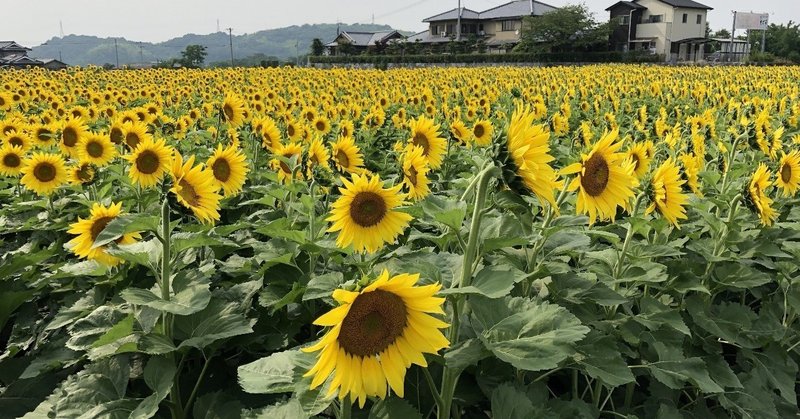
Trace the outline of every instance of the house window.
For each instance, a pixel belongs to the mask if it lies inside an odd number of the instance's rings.
[[[688,21],[688,13],[684,13],[682,16],[682,23],[687,23]]]
[[[502,26],[501,30],[504,31],[511,31],[515,30],[515,22],[512,20],[504,20],[506,21],[502,21]]]
[[[431,25],[431,35],[438,35],[439,33],[439,29],[438,25]]]
[[[702,15],[700,14],[698,14],[696,18],[696,24],[701,24],[702,22]]]
[[[619,17],[619,24],[622,25],[628,25],[630,16],[626,15],[623,15]]]
[[[446,27],[446,32],[448,35],[455,34],[455,25],[453,24],[447,24]]]
[[[659,23],[663,21],[663,15],[650,15],[649,20],[650,23]]]

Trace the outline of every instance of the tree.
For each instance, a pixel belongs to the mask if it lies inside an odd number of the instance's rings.
[[[323,55],[324,49],[325,48],[320,38],[314,38],[312,41],[311,48],[311,52],[313,56],[319,56]]]
[[[715,38],[730,39],[731,34],[728,30],[723,28],[723,29],[718,30],[710,35],[711,38]]]
[[[781,25],[771,24],[769,25],[765,35],[765,51],[778,57],[787,59],[796,63],[800,62],[800,24],[789,21],[786,25],[782,24]],[[753,51],[760,51],[761,33],[755,30],[756,34],[751,40]]]
[[[183,66],[193,68],[201,67],[203,65],[206,55],[207,57],[206,47],[201,45],[188,45],[183,52],[181,52],[182,57],[180,62]]]
[[[536,17],[531,16],[524,19],[521,34],[521,41],[514,50],[524,52],[558,52],[583,51],[594,48],[607,48],[608,37],[611,31],[611,26],[607,23],[601,24],[595,21],[593,16],[585,5],[567,5],[563,7]]]

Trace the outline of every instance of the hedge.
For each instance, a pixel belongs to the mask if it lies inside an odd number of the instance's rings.
[[[535,54],[525,53],[490,54],[438,54],[416,55],[357,55],[335,56],[310,56],[310,63],[329,64],[420,64],[493,63],[540,63],[583,62],[596,63],[617,62],[636,63],[659,62],[664,61],[662,56],[638,53],[611,52],[578,52],[544,53]]]

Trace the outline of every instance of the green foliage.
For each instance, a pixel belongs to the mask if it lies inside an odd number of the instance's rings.
[[[544,14],[542,16],[528,17],[524,19],[520,37],[520,42],[514,51],[522,52],[558,52],[583,51],[592,47],[599,47],[604,50],[612,29],[610,22],[601,24],[596,21],[585,4],[568,5]]]
[[[180,61],[183,66],[190,68],[197,68],[202,66],[208,53],[206,51],[207,47],[201,45],[194,44],[190,45],[187,45],[185,49],[181,53],[181,59]]]

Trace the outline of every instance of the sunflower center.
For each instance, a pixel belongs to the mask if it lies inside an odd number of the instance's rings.
[[[360,226],[365,228],[373,226],[379,223],[387,213],[387,208],[386,203],[381,196],[374,192],[366,191],[358,193],[354,198],[350,206],[350,216],[354,222]]]
[[[414,145],[422,147],[424,156],[427,156],[429,152],[429,146],[430,148],[429,142],[427,136],[423,133],[416,133],[412,141]]]
[[[325,123],[323,121],[320,121],[316,122],[316,129],[319,131],[324,131],[325,127]]]
[[[86,146],[86,151],[89,156],[96,158],[102,157],[104,150],[103,145],[95,141],[91,141]]]
[[[33,173],[37,180],[41,182],[49,182],[54,180],[56,176],[56,169],[54,165],[48,162],[41,162],[34,168]]]
[[[226,182],[230,178],[231,170],[229,163],[225,159],[219,158],[212,163],[212,169],[214,177],[218,180],[222,182]]]
[[[293,125],[289,125],[288,127],[287,125],[287,134],[289,137],[293,137],[295,134],[295,128]]]
[[[146,175],[154,174],[158,169],[160,165],[160,160],[157,154],[151,150],[143,150],[137,157],[135,161],[136,166],[138,171]]]
[[[77,178],[83,183],[90,182],[93,178],[93,172],[92,168],[88,165],[81,165],[75,173]]]
[[[792,170],[789,164],[784,164],[781,168],[780,174],[781,178],[784,183],[789,183],[791,179],[792,175]]]
[[[584,163],[584,173],[581,177],[581,184],[584,190],[591,196],[595,197],[601,195],[605,190],[609,180],[609,168],[607,163],[601,155],[596,154]]]
[[[223,112],[226,120],[231,121],[234,117],[234,111],[231,105],[227,104],[226,104],[224,105],[223,106]]]
[[[128,146],[131,149],[135,149],[138,144],[140,143],[140,139],[138,134],[134,132],[131,132],[125,135],[125,142]]]
[[[194,187],[187,181],[185,179],[181,179],[179,183],[180,189],[179,194],[190,206],[194,207],[198,207],[200,204],[200,195],[196,191]]]
[[[16,168],[14,167],[19,167],[21,163],[21,159],[15,154],[6,154],[3,158],[3,164],[5,167]]]
[[[107,217],[102,217],[94,221],[90,229],[91,238],[93,242],[96,240],[99,235],[105,228],[115,217],[111,217],[105,216]]]
[[[415,186],[417,185],[417,178],[418,172],[414,166],[411,166],[406,174],[411,184]]]
[[[346,153],[342,150],[338,150],[336,156],[338,163],[343,167],[347,169],[350,165],[349,159]]]
[[[113,143],[117,144],[121,144],[124,138],[124,135],[121,129],[117,127],[113,127],[110,131],[110,138]]]
[[[50,137],[51,133],[49,130],[42,128],[37,131],[37,139],[40,141],[45,142],[50,141]]]
[[[476,125],[473,130],[475,137],[480,138],[484,135],[485,131],[483,125]]]
[[[23,142],[22,138],[18,137],[14,136],[16,137],[11,137],[8,141],[12,146],[23,147],[24,145],[24,140]]]
[[[71,127],[66,127],[62,134],[63,140],[63,144],[68,147],[72,147],[76,145],[78,138],[77,132]]]
[[[340,345],[350,355],[365,357],[381,353],[401,336],[407,323],[407,311],[402,298],[390,292],[379,290],[361,294],[354,300],[347,315],[343,320],[338,339]]]

